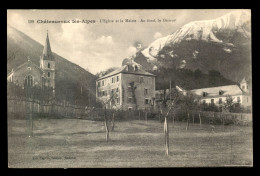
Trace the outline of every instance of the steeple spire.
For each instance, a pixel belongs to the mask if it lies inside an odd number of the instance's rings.
[[[49,40],[48,31],[47,29],[47,35],[45,45],[44,47],[42,56],[43,60],[54,60],[51,49]]]

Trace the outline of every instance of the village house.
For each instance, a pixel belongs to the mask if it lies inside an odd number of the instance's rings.
[[[101,77],[96,80],[96,96],[98,101],[106,102],[110,99],[109,103],[105,103],[107,108],[112,108],[125,110],[146,109],[153,107],[155,98],[155,75],[152,74],[145,71],[140,67],[136,65],[127,64],[112,72],[106,75]],[[110,97],[113,96],[113,98]]]
[[[250,109],[252,104],[250,86],[244,78],[240,83],[240,85],[231,85],[215,87],[196,89],[191,90],[191,93],[200,96],[200,101],[201,103],[212,104],[219,106],[223,105],[226,101],[227,96],[228,96],[232,97],[233,101],[233,103],[238,103],[245,108]]]
[[[223,106],[226,101],[227,96],[228,96],[232,97],[233,101],[233,103],[238,103],[243,107],[247,109],[250,109],[252,105],[251,94],[251,88],[249,83],[243,77],[243,79],[240,83],[240,85],[230,85],[215,87],[206,88],[196,89],[189,90],[189,92],[197,96],[195,97],[199,98],[200,103],[211,104],[213,104],[217,106]],[[157,102],[163,99],[170,93],[169,89],[165,89],[167,90],[156,90],[156,102]],[[176,89],[181,93],[185,95],[186,95],[188,91],[176,85]]]
[[[38,66],[31,61],[29,57],[28,56],[28,61],[14,69],[7,75],[7,81],[12,82],[17,85],[21,86],[23,88],[27,86],[31,87],[36,86],[41,87],[41,88],[45,86],[45,87],[52,88],[53,90],[53,96],[55,96],[55,62],[51,49],[49,40],[48,33],[47,34],[46,40],[42,55],[40,57],[40,66]]]

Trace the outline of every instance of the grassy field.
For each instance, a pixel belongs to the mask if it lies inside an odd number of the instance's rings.
[[[191,124],[189,131],[185,131],[185,123],[175,122],[175,128],[172,127],[172,123],[169,123],[170,136],[170,149],[169,156],[165,156],[164,142],[163,123],[156,121],[142,121],[116,122],[115,130],[110,133],[110,140],[107,144],[105,140],[105,130],[103,122],[92,121],[79,119],[38,119],[34,121],[34,137],[29,138],[26,134],[26,120],[14,120],[8,119],[8,162],[9,168],[59,168],[114,167],[201,167],[205,166],[209,167],[222,166],[253,166],[253,160],[252,131],[252,126],[225,126],[225,129],[221,126],[215,126],[214,133],[209,125],[205,125]]]

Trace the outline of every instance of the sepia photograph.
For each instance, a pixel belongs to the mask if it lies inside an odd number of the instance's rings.
[[[130,168],[241,167],[253,167],[252,69],[251,9],[106,9],[7,9],[7,124],[8,168]]]

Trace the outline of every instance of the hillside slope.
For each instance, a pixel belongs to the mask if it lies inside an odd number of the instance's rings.
[[[95,81],[96,77],[81,67],[69,61],[53,52],[56,64],[56,98],[59,100],[64,100],[64,99],[73,103],[80,100],[84,104],[91,104],[95,103]],[[36,65],[40,65],[40,56],[43,50],[43,46],[23,33],[16,29],[8,25],[7,28],[7,73],[9,73],[13,67],[15,68],[27,61],[28,55],[33,63],[34,62]],[[81,93],[81,86],[82,88],[82,96]]]

